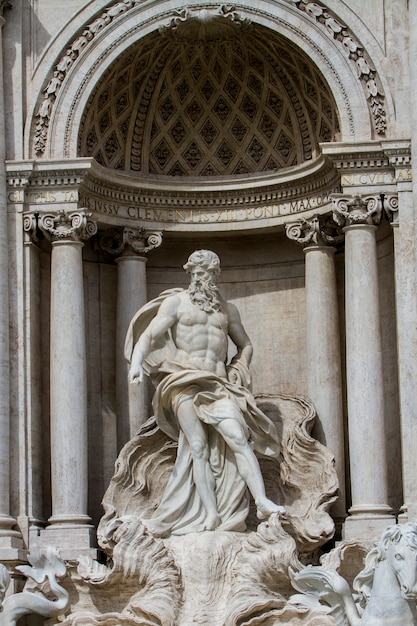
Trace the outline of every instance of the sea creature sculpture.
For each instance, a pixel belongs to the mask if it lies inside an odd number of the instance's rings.
[[[57,616],[64,613],[69,603],[69,596],[66,590],[58,583],[57,578],[63,578],[66,574],[66,565],[60,558],[57,548],[49,547],[45,550],[32,550],[28,558],[31,565],[22,565],[15,568],[31,579],[39,586],[48,581],[50,590],[54,595],[56,599],[47,598],[41,590],[36,589],[13,594],[4,599],[7,590],[10,584],[10,576],[5,566],[0,563],[0,626],[14,626],[23,615],[34,613],[48,618]]]
[[[327,570],[322,567],[309,566],[297,573],[290,572],[293,586],[302,594],[291,597],[291,603],[312,607],[319,602],[328,606],[337,626],[417,626],[417,522],[401,525],[393,525],[386,528],[380,540],[367,555],[364,568],[356,577],[353,583],[355,595],[351,591],[348,582],[334,570]]]

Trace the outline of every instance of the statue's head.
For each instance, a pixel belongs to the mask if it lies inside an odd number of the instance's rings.
[[[187,262],[183,267],[188,273],[192,274],[196,268],[202,268],[208,272],[212,273],[214,278],[217,278],[220,274],[220,260],[216,253],[209,250],[197,250],[190,255]]]

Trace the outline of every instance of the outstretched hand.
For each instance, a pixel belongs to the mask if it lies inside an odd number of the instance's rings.
[[[137,366],[132,365],[129,371],[129,377],[128,375],[129,383],[132,384],[137,384],[137,385],[143,382],[144,377],[144,373],[142,365],[135,365]]]

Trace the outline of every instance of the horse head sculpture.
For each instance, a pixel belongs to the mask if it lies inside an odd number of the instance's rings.
[[[400,524],[387,527],[378,543],[367,555],[364,568],[356,577],[352,585],[358,597],[354,598],[346,580],[334,570],[327,570],[321,567],[307,567],[298,573],[290,572],[293,586],[304,595],[293,596],[292,602],[309,606],[319,602],[332,609],[332,614],[338,626],[348,623],[352,626],[386,626],[390,625],[407,626],[417,626],[417,523]]]

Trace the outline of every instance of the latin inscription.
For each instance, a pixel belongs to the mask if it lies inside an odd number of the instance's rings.
[[[97,213],[105,215],[126,218],[138,221],[158,223],[199,224],[252,221],[270,219],[316,209],[330,202],[330,197],[327,193],[320,195],[273,205],[240,208],[212,209],[181,209],[149,208],[141,206],[129,206],[103,202],[86,197],[80,199],[80,205]]]
[[[395,175],[389,172],[380,172],[374,173],[370,172],[366,173],[344,174],[341,177],[341,185],[344,186],[378,185],[393,184],[400,181],[412,181],[412,169],[398,169],[395,173]]]

